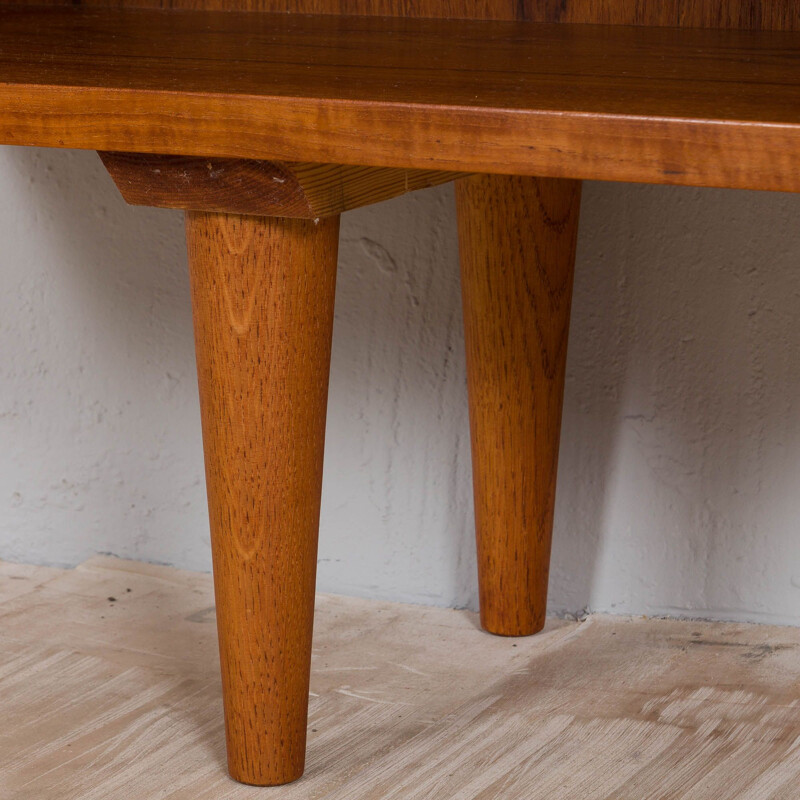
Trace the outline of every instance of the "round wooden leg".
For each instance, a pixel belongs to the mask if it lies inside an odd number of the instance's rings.
[[[580,197],[580,181],[485,175],[458,181],[457,194],[478,555],[481,621],[489,632],[512,636],[533,634],[544,626],[571,295]]]
[[[234,779],[254,785],[280,785],[300,777],[304,766],[319,513],[338,239],[338,216],[316,222],[211,213],[187,212],[186,218],[211,529],[229,768]]]

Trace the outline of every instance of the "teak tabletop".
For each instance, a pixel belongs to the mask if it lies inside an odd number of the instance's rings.
[[[133,10],[7,7],[0,12],[0,139],[2,143],[137,152],[272,159],[445,170],[786,190],[800,190],[800,33],[484,21]]]

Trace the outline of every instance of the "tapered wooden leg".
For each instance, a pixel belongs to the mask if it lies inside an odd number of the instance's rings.
[[[319,221],[278,219],[188,211],[186,218],[211,529],[229,769],[234,779],[254,785],[278,785],[299,778],[304,768],[317,543],[338,239],[338,216]]]
[[[478,555],[481,622],[492,633],[515,636],[532,634],[544,627],[569,318],[581,186],[579,181],[496,176],[477,176],[457,182],[457,194]]]

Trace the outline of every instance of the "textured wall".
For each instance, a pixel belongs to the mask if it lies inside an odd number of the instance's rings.
[[[800,623],[800,196],[599,184],[585,185],[566,394],[551,594],[553,610],[662,613]],[[0,149],[0,337],[0,558],[71,565],[99,551],[204,570],[210,566],[187,275],[180,213],[125,207],[94,154]],[[464,365],[452,190],[445,187],[346,215],[343,222],[322,516],[319,583],[324,590],[447,605],[474,605],[476,595]]]

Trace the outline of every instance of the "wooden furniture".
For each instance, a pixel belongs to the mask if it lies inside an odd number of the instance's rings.
[[[535,633],[544,619],[570,300],[581,178],[800,191],[800,5],[784,0],[165,0],[93,0],[54,0],[0,9],[0,143],[96,149],[128,202],[186,209],[230,767],[233,778],[252,784],[280,784],[297,778],[303,771],[316,552],[339,213],[425,186],[456,180],[468,365],[482,620],[488,631],[509,636]]]

